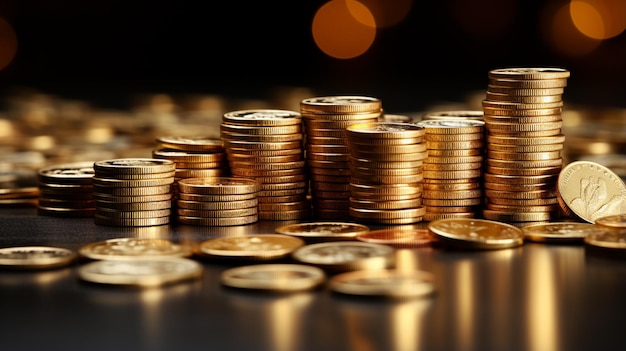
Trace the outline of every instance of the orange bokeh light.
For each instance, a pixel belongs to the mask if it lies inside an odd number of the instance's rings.
[[[550,47],[562,54],[569,56],[582,56],[590,53],[597,49],[601,42],[600,40],[593,39],[582,34],[575,26],[570,15],[569,5],[565,4],[558,7],[553,7],[547,6],[544,10],[541,23],[543,32],[547,35],[544,36]]]
[[[6,68],[13,60],[17,52],[17,47],[18,43],[16,34],[11,25],[7,21],[0,17],[0,70]]]
[[[359,2],[354,0],[332,0],[321,6],[317,11],[314,17],[312,25],[312,34],[317,46],[326,54],[332,57],[342,59],[348,59],[358,57],[367,51],[371,46],[376,36],[376,23],[372,14],[366,6]]]
[[[374,17],[378,28],[386,28],[396,25],[405,19],[411,9],[413,1],[411,0],[359,0],[359,2],[366,6],[370,11]]]
[[[576,28],[584,35],[594,39],[602,40],[614,37],[622,33],[626,28],[626,1],[622,0],[571,0],[569,6],[569,14]]]

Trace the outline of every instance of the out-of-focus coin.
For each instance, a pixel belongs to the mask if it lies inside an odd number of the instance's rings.
[[[226,286],[238,288],[276,292],[291,292],[311,290],[321,285],[326,280],[326,274],[322,269],[308,265],[292,264],[259,264],[230,268],[221,273],[220,279],[221,283]]]
[[[146,287],[159,286],[189,280],[200,278],[202,273],[202,266],[197,262],[191,259],[174,257],[151,257],[153,258],[142,260],[122,260],[116,261],[106,260],[94,261],[80,266],[77,273],[79,278],[84,281],[95,283],[128,286]]]
[[[159,136],[156,140],[163,148],[187,151],[216,152],[223,152],[224,150],[222,139],[203,136]]]
[[[606,227],[617,228],[625,228],[626,230],[626,214],[617,214],[615,215],[611,215],[600,217],[596,219],[595,224],[598,225]]]
[[[115,238],[83,245],[78,252],[82,257],[97,260],[121,260],[150,259],[166,257],[186,257],[191,256],[193,252],[191,246],[187,245],[178,244],[166,239],[136,238]]]
[[[567,214],[576,216],[588,222],[593,223],[601,217],[626,213],[626,186],[619,176],[606,167],[597,163],[589,161],[574,161],[563,167],[558,177],[557,186],[559,203]]]
[[[352,240],[358,235],[369,231],[369,227],[365,225],[355,223],[343,222],[314,222],[310,223],[302,223],[290,224],[276,228],[275,230],[277,233],[299,237],[303,239],[324,240],[324,241],[337,240]]]
[[[48,269],[66,266],[73,262],[78,255],[72,250],[57,247],[41,246],[21,246],[19,247],[9,247],[0,249],[0,267],[11,269]]]
[[[395,247],[422,247],[429,246],[437,241],[434,235],[427,229],[380,229],[378,230],[374,230],[362,233],[356,236],[356,239],[365,242],[389,245]]]
[[[199,244],[197,253],[201,256],[212,258],[254,260],[274,260],[286,257],[305,244],[302,239],[286,235],[278,234],[257,234],[248,236],[226,237],[207,240]]]
[[[524,235],[522,230],[512,225],[492,220],[461,218],[452,218],[433,221],[428,224],[428,229],[434,233],[441,243],[459,248],[470,249],[500,249],[516,247],[522,245],[524,241]]]
[[[62,164],[46,167],[38,170],[38,178],[40,182],[48,184],[83,184],[87,185],[92,184],[92,179],[94,175],[94,169],[93,164],[95,163],[90,161],[88,162],[81,162]]]
[[[436,292],[433,274],[423,271],[413,271],[409,272],[386,269],[387,270],[364,270],[341,273],[334,276],[329,280],[329,288],[334,292],[351,295],[384,297],[385,298],[412,298],[428,296]]]
[[[394,248],[388,245],[350,241],[337,241],[335,242],[319,243],[306,245],[298,249],[292,253],[292,258],[299,262],[312,265],[332,271],[347,271],[365,269],[385,269],[395,266]]]
[[[622,256],[626,254],[626,229],[616,228],[611,228],[598,226],[596,230],[585,237],[584,242],[586,247],[592,249],[597,249],[598,251],[617,254]]]
[[[544,223],[524,225],[521,228],[524,234],[526,240],[535,242],[558,243],[582,242],[585,237],[594,231],[597,227],[591,223],[569,222],[554,222],[550,223]]]

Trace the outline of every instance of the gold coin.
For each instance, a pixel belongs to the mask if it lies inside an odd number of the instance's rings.
[[[451,199],[435,199],[423,198],[423,205],[426,207],[456,207],[475,206],[479,205],[483,202],[481,198],[473,198]]]
[[[425,200],[426,198],[433,199],[462,199],[477,198],[482,197],[482,189],[472,189],[468,190],[443,191],[439,190],[424,190],[422,196]]]
[[[474,218],[478,217],[477,212],[447,212],[443,213],[429,212],[426,213],[423,218],[424,221],[430,222],[443,219],[466,218]]]
[[[474,133],[450,134],[440,134],[428,133],[424,138],[425,141],[436,142],[457,142],[479,140],[484,140],[484,132]]]
[[[202,273],[202,266],[197,262],[193,260],[185,258],[163,257],[154,257],[149,259],[139,260],[128,260],[112,261],[108,260],[94,261],[80,266],[77,273],[80,279],[89,282],[95,283],[128,286],[151,287],[164,285],[194,279],[200,278]]]
[[[130,196],[118,196],[106,194],[94,193],[92,198],[98,201],[102,201],[118,203],[132,203],[153,202],[168,201],[173,198],[171,193],[160,194],[154,195]]]
[[[329,281],[329,287],[333,292],[347,295],[368,296],[374,296],[383,298],[402,299],[424,297],[434,294],[436,290],[434,283],[434,277],[431,273],[423,271],[413,271],[409,272],[387,269],[383,270],[377,270],[357,271],[347,272],[335,275]]]
[[[471,169],[469,170],[443,171],[437,170],[439,171],[431,171],[423,170],[423,177],[426,179],[463,179],[478,178],[483,174],[482,169]]]
[[[532,152],[518,152],[520,153],[502,151],[498,151],[487,149],[487,158],[502,160],[506,160],[515,161],[519,160],[522,161],[533,161],[550,160],[561,159],[561,150],[554,151]]]
[[[384,114],[380,116],[379,121],[382,122],[406,123],[410,123],[413,122],[413,118],[411,116],[399,114],[394,114],[382,113]]]
[[[356,240],[372,243],[383,244],[399,248],[422,247],[431,245],[437,241],[433,234],[427,229],[414,229],[383,229],[373,230],[361,233],[356,236]]]
[[[422,115],[422,120],[443,119],[452,119],[469,120],[467,119],[476,120],[482,120],[483,116],[483,110],[446,110],[444,111],[434,111],[428,112]]]
[[[557,167],[561,167],[563,163],[563,159],[561,158],[542,160],[503,160],[491,158],[487,158],[486,163],[486,167],[507,168],[511,168],[515,169],[524,168],[536,168]]]
[[[353,137],[357,138],[380,139],[421,138],[426,132],[424,128],[416,124],[403,123],[397,122],[373,122],[371,123],[364,123],[354,124],[347,127],[346,130],[348,138]]]
[[[561,144],[565,142],[565,135],[561,134],[555,136],[532,138],[531,137],[525,138],[515,137],[511,137],[496,135],[487,135],[486,140],[488,144],[511,145],[519,146],[532,145],[546,145]]]
[[[280,126],[301,125],[301,115],[297,112],[288,110],[272,109],[251,109],[249,110],[240,110],[227,112],[222,116],[222,120],[226,123],[241,125],[260,126]]]
[[[597,218],[595,221],[595,224],[601,226],[615,228],[626,228],[626,214],[616,214],[614,215],[609,215]]]
[[[303,209],[297,209],[278,211],[259,211],[259,220],[274,221],[283,221],[300,220],[304,220],[310,218],[311,214],[311,209],[312,208],[308,207]]]
[[[418,218],[423,216],[426,211],[423,205],[415,208],[399,209],[367,209],[355,208],[353,207],[349,208],[349,212],[352,217],[363,220],[393,219],[400,218]]]
[[[497,204],[489,203],[485,203],[485,209],[491,210],[499,212],[544,212],[542,213],[551,212],[558,212],[560,208],[558,203],[546,205],[530,206],[524,206],[516,204],[508,205]]]
[[[430,156],[430,150],[435,149],[439,149],[439,150],[443,149],[447,150],[450,149],[454,150],[465,149],[478,149],[483,148],[485,144],[483,139],[479,140],[460,141],[452,142],[446,142],[426,141],[426,146]]]
[[[282,150],[301,149],[302,147],[302,141],[298,140],[294,141],[276,142],[270,142],[246,141],[232,140],[224,139],[224,141],[227,152],[251,150],[276,151]]]
[[[184,200],[180,199],[176,202],[178,209],[211,210],[228,210],[249,208],[256,207],[259,202],[257,198],[248,199],[235,201],[194,201]]]
[[[258,215],[250,215],[252,216],[238,217],[201,217],[179,216],[177,218],[177,223],[196,226],[220,227],[225,226],[237,226],[249,224],[254,223],[258,221]]]
[[[456,118],[452,119],[443,119],[439,118],[435,119],[428,119],[415,123],[419,126],[425,128],[427,135],[434,134],[469,134],[482,133],[486,124],[482,121],[483,113],[480,113],[481,120],[471,119],[460,119]]]
[[[322,269],[308,265],[294,264],[255,264],[227,269],[220,274],[220,281],[223,285],[234,288],[258,290],[277,292],[294,292],[311,290],[318,287],[324,283],[326,279],[326,275]]]
[[[485,153],[482,148],[472,148],[468,149],[429,149],[427,152],[428,157],[426,158],[432,161],[433,158],[438,157],[462,157],[477,156],[481,156]]]
[[[301,263],[312,265],[327,270],[337,272],[366,269],[384,269],[393,267],[395,264],[394,248],[388,245],[370,243],[355,241],[335,241],[331,242],[319,243],[305,245],[294,251],[291,255],[293,259]]]
[[[190,217],[217,218],[230,218],[237,217],[237,218],[250,216],[254,215],[258,213],[257,207],[250,207],[248,208],[225,209],[217,210],[204,210],[194,209],[178,208],[176,212],[179,216]]]
[[[563,88],[567,86],[567,78],[543,79],[528,79],[506,78],[501,78],[489,77],[488,86],[492,85],[497,86],[519,89],[544,89]]]
[[[507,176],[535,176],[558,175],[562,171],[562,167],[560,166],[541,167],[533,168],[529,168],[511,167],[513,168],[497,167],[487,165],[485,168],[485,173],[489,173],[494,175]]]
[[[302,112],[315,113],[360,113],[376,111],[380,111],[382,108],[382,100],[373,97],[361,96],[323,96],[304,99],[300,102],[300,108]]]
[[[198,247],[198,254],[205,257],[227,259],[250,260],[275,260],[286,257],[299,248],[306,244],[302,239],[291,236],[279,234],[256,234],[252,235],[229,237],[225,237],[207,240],[200,243]]]
[[[484,163],[480,162],[467,162],[465,163],[460,162],[456,163],[425,163],[423,167],[422,166],[423,171],[462,171],[467,170],[482,169]]]
[[[194,202],[208,202],[219,203],[234,202],[248,200],[257,199],[257,193],[235,194],[231,195],[227,194],[219,195],[207,195],[188,193],[181,192],[177,194],[177,199],[180,200]]]
[[[146,174],[161,173],[175,171],[175,163],[171,160],[148,158],[121,158],[119,159],[103,160],[94,162],[94,167],[95,175],[107,178],[106,176],[101,176],[99,172],[102,171],[105,175],[106,173],[123,174],[136,174],[134,175]]]
[[[124,227],[142,227],[155,226],[167,224],[170,222],[170,216],[147,218],[121,218],[115,219],[98,215],[99,214],[94,214],[94,223],[97,225],[115,226]]]
[[[565,206],[564,211],[573,213],[585,221],[594,223],[598,218],[626,213],[626,186],[620,177],[608,168],[600,164],[589,161],[574,161],[565,166],[558,177],[557,187],[560,200]]]
[[[504,108],[493,106],[489,106],[483,105],[484,115],[493,116],[516,117],[544,116],[549,115],[557,115],[562,113],[562,107],[548,107],[529,109],[522,109]]]
[[[556,222],[526,225],[521,228],[525,236],[526,240],[537,242],[556,243],[583,242],[584,238],[595,231],[597,227],[590,223],[570,222]]]
[[[515,185],[531,185],[536,184],[551,183],[557,179],[557,175],[549,175],[527,176],[515,176],[499,175],[495,174],[485,173],[484,176],[484,183],[493,183]]]
[[[548,95],[522,96],[516,96],[502,93],[498,93],[487,91],[486,94],[486,99],[493,101],[504,101],[520,103],[533,103],[531,104],[540,103],[550,103],[562,101],[562,94]]]
[[[529,191],[548,190],[552,190],[556,189],[556,178],[554,182],[547,183],[525,184],[514,184],[500,183],[484,182],[484,188],[499,191],[519,191],[524,192]]]
[[[260,182],[254,179],[233,177],[215,177],[213,178],[192,178],[182,179],[178,181],[179,191],[185,193],[189,193],[203,195],[231,195],[248,194],[258,192],[261,188]]]
[[[255,126],[231,124],[222,123],[220,126],[220,131],[222,134],[222,138],[226,137],[230,134],[241,135],[251,135],[249,136],[261,135],[266,136],[279,135],[300,134],[302,130],[301,124],[288,125],[282,126]]]
[[[256,149],[252,148],[248,149],[244,148],[232,149],[227,150],[227,156],[230,160],[235,157],[259,157],[263,158],[268,157],[277,157],[281,156],[302,155],[303,151],[301,145],[296,146],[298,147],[290,148],[281,148],[279,147],[275,149]]]
[[[301,132],[296,133],[282,134],[246,134],[230,132],[226,131],[222,131],[221,134],[222,140],[229,141],[237,141],[260,142],[274,143],[277,142],[285,142],[300,141],[304,140],[304,136]]]
[[[485,219],[497,221],[502,222],[533,222],[548,221],[556,219],[559,217],[559,212],[555,210],[551,212],[514,212],[500,211],[487,209],[483,209],[482,214]]]
[[[554,130],[562,128],[564,122],[560,121],[553,122],[533,123],[517,123],[495,122],[486,122],[486,128],[490,134],[497,134],[501,132],[506,133],[528,132],[532,132],[548,130]]]
[[[587,248],[593,248],[600,249],[607,252],[611,251],[612,252],[623,254],[626,247],[626,230],[619,228],[611,228],[599,226],[596,226],[596,228],[584,238],[584,242]]]
[[[504,94],[511,96],[532,96],[555,95],[564,94],[564,87],[552,88],[517,88],[508,86],[495,85],[489,84],[487,88],[488,92]]]
[[[133,260],[148,259],[170,257],[187,257],[192,255],[192,249],[189,245],[178,244],[170,240],[164,239],[130,238],[115,238],[102,241],[86,244],[79,248],[78,253],[81,257],[96,260]]]
[[[350,200],[350,206],[354,208],[363,209],[403,209],[421,207],[422,205],[422,199],[418,197],[418,198],[391,201],[391,200],[380,201],[364,200],[359,198],[351,197]]]
[[[0,267],[7,269],[23,269],[32,270],[57,268],[67,266],[71,264],[76,259],[77,255],[74,251],[65,248],[45,246],[18,246],[16,247],[10,247],[0,248]]]
[[[274,230],[280,234],[295,236],[307,240],[312,240],[310,239],[327,241],[336,240],[351,240],[358,236],[359,234],[367,232],[370,230],[368,226],[362,224],[346,222],[311,222],[307,223],[302,223],[290,224],[278,227]]]
[[[38,180],[43,183],[58,184],[83,184],[87,185],[91,184],[95,172],[93,166],[94,162],[88,161],[84,162],[80,162],[61,164],[46,167],[38,170]]]
[[[63,217],[70,218],[89,217],[93,217],[95,213],[95,208],[68,208],[50,207],[46,207],[41,205],[37,205],[37,214],[42,216]]]
[[[502,79],[527,80],[543,80],[566,79],[570,77],[570,72],[564,68],[552,67],[514,67],[512,68],[500,68],[491,70],[487,73],[489,78]]]
[[[128,203],[123,203],[112,201],[97,200],[93,203],[101,210],[109,209],[119,211],[153,211],[157,210],[170,209],[172,206],[172,200],[156,201],[151,201]]]
[[[95,194],[103,194],[119,196],[146,196],[163,194],[167,194],[171,192],[171,185],[154,186],[134,187],[113,187],[94,185],[93,192]]]
[[[205,178],[222,177],[226,177],[230,175],[229,169],[186,169],[178,168],[175,173],[175,179],[178,180],[188,178]]]
[[[563,121],[562,115],[560,114],[551,115],[529,116],[506,116],[490,115],[486,114],[483,120],[487,123],[497,123],[520,124],[548,123],[553,123]]]
[[[131,210],[125,211],[114,209],[107,208],[103,208],[98,206],[95,211],[95,214],[102,218],[106,218],[114,220],[133,219],[140,219],[171,216],[171,208],[167,208],[155,210]]]
[[[512,225],[496,221],[484,219],[453,218],[451,219],[442,219],[430,222],[428,227],[438,238],[441,242],[454,247],[470,249],[500,249],[516,247],[522,245],[524,241],[524,235],[522,230]]]
[[[160,186],[169,185],[174,183],[174,177],[163,178],[159,179],[148,179],[126,180],[113,179],[105,178],[93,177],[92,181],[95,186],[100,187],[129,187],[127,188],[136,187],[155,187]]]
[[[224,152],[224,148],[222,140],[220,138],[216,138],[205,136],[161,136],[156,138],[156,142],[158,142],[163,149],[172,149],[191,152],[204,152],[211,153]]]

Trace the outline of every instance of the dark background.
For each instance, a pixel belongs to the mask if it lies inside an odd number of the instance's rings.
[[[342,94],[370,95],[382,98],[388,110],[406,110],[419,109],[433,100],[461,100],[468,91],[487,89],[487,72],[494,68],[518,66],[557,66],[569,69],[571,74],[564,98],[568,101],[599,106],[621,106],[626,104],[626,34],[607,40],[592,54],[581,57],[568,57],[553,50],[539,29],[540,13],[547,3],[562,4],[563,1],[511,1],[516,10],[506,31],[478,37],[470,35],[460,24],[459,18],[484,24],[499,18],[494,6],[498,1],[476,0],[474,10],[460,15],[453,10],[462,0],[433,1],[429,2],[413,1],[411,11],[404,21],[394,27],[380,29],[370,50],[358,58],[346,60],[332,59],[316,47],[310,28],[315,11],[327,1],[165,1],[129,0],[88,1],[80,0],[3,0],[0,6],[0,15],[12,25],[18,38],[18,49],[14,61],[0,73],[2,88],[9,91],[15,87],[29,87],[70,98],[86,99],[103,105],[124,105],[135,93],[207,93],[241,97],[263,98],[273,87],[309,87],[320,95]]]

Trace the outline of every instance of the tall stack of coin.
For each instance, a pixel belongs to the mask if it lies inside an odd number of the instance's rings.
[[[346,129],[347,142],[351,152],[350,163],[350,182],[349,215],[356,220],[384,224],[407,224],[422,221],[425,211],[422,202],[422,160],[426,158],[426,145],[423,141],[426,129],[413,123],[391,122],[372,122],[349,125]]]
[[[93,195],[96,204],[95,223],[101,225],[138,227],[168,224],[170,220],[172,201],[171,187],[174,182],[175,170],[175,163],[169,160],[145,158],[121,158],[116,159],[97,161],[93,164],[95,174],[93,178]]]
[[[489,83],[483,106],[487,145],[486,166],[484,177],[485,198],[486,202],[483,216],[488,219],[520,224],[547,221],[557,218],[561,215],[557,199],[556,183],[563,164],[561,152],[565,138],[561,130],[563,124],[561,115],[563,104],[562,96],[570,71],[559,68],[505,68],[488,71]]]
[[[253,178],[261,183],[261,189],[258,194],[258,220],[297,220],[309,218],[312,206],[307,198],[308,184],[304,158],[302,120],[301,115],[297,112],[287,110],[265,109],[229,111],[223,115],[220,131],[233,177]]]
[[[428,221],[449,218],[474,218],[479,214],[483,200],[482,179],[484,155],[485,122],[475,119],[431,119],[418,122],[417,125],[425,128],[426,132],[425,138],[428,151],[428,156],[424,161],[423,201],[426,212],[424,219]]]
[[[77,162],[50,166],[43,168],[38,171],[38,175],[39,199],[37,209],[39,215],[70,217],[93,217],[96,209],[95,202],[93,198],[93,185],[92,180],[94,173],[93,162]]]
[[[177,203],[177,222],[184,224],[206,226],[229,226],[249,224],[258,221],[258,194],[261,189],[261,182],[248,178],[226,177],[213,177],[211,178],[187,178],[178,181],[179,191]]]
[[[303,99],[300,104],[300,111],[304,120],[306,160],[309,171],[311,195],[313,203],[313,215],[319,219],[336,219],[349,217],[350,197],[350,162],[351,154],[346,137],[346,127],[356,123],[377,122],[382,115],[382,101],[376,98],[359,96],[328,96]]]

